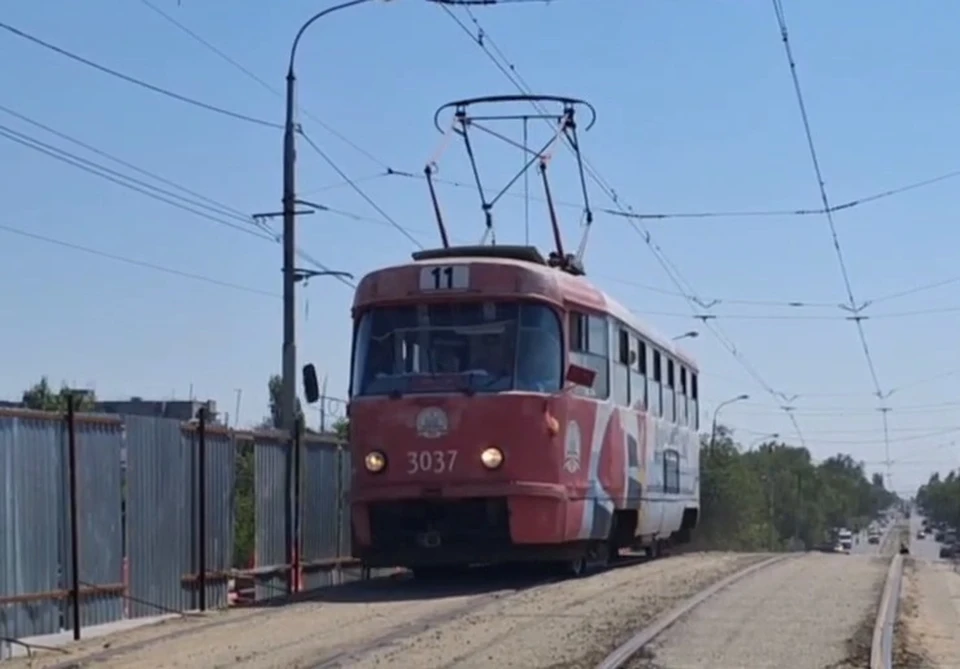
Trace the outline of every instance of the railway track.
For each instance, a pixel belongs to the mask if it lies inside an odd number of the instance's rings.
[[[747,567],[703,589],[641,629],[620,645],[596,665],[595,669],[635,669],[641,667],[670,667],[651,660],[651,654],[646,651],[675,625],[722,592],[735,586],[750,577],[788,561],[803,559],[806,554],[787,554],[773,557]],[[882,593],[873,622],[868,665],[871,669],[892,669],[894,635],[904,558],[898,554],[893,556],[886,571]],[[860,660],[847,660],[835,665],[844,667],[865,666]]]

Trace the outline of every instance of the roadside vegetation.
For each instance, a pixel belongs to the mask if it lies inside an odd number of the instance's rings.
[[[926,484],[920,487],[916,499],[917,504],[928,518],[936,524],[944,524],[954,528],[960,527],[960,477],[956,471],[951,471],[942,479],[938,473],[934,473]]]
[[[896,502],[896,494],[886,490],[880,473],[868,478],[862,465],[845,454],[838,454],[818,463],[813,460],[809,450],[779,442],[770,442],[748,449],[738,443],[729,429],[719,426],[713,446],[705,436],[701,448],[701,521],[694,540],[694,547],[733,550],[784,550],[792,548],[811,548],[823,542],[831,527],[847,527],[854,531],[862,530],[881,511]],[[960,481],[956,490],[960,493]]]

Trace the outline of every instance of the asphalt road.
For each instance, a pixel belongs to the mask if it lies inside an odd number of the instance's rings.
[[[922,526],[923,517],[913,513],[910,519],[910,555],[916,558],[928,560],[935,560],[939,559],[939,554],[940,544],[934,540],[933,536],[929,535],[923,539],[917,539],[917,532]]]

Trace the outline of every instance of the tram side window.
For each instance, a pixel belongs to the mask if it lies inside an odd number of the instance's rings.
[[[590,315],[572,311],[569,316],[570,324],[570,362],[591,369],[597,374],[592,388],[576,387],[574,393],[599,399],[606,399],[609,395],[609,325],[606,317]]]
[[[635,336],[631,334],[629,338],[630,351],[634,356],[634,361],[630,368],[629,376],[630,404],[632,408],[647,410],[647,395],[646,376],[647,362],[646,358],[647,352],[645,344]]]
[[[663,464],[664,470],[663,474],[664,486],[664,492],[668,494],[679,494],[680,490],[680,462],[679,453],[674,450],[668,450],[663,453]]]
[[[686,368],[679,364],[679,387],[677,395],[677,422],[682,426],[688,426],[688,395],[687,372]]]
[[[676,420],[675,384],[675,362],[671,359],[667,358],[666,362],[667,372],[667,381],[665,391],[664,389],[665,416],[668,421],[673,422]]]
[[[620,325],[617,329],[617,349],[613,367],[613,379],[612,388],[614,401],[620,406],[630,406],[630,382],[629,378],[630,368],[630,333]]]
[[[663,416],[662,379],[661,355],[659,351],[652,350],[652,363],[653,371],[652,378],[648,376],[648,391],[649,409],[655,416],[659,417]]]
[[[695,429],[699,429],[700,423],[698,389],[698,376],[692,372],[690,374],[690,411],[692,418],[692,425]]]

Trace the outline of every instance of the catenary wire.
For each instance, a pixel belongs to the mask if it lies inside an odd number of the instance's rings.
[[[163,273],[234,290],[275,298],[281,298],[280,294],[215,278],[210,276],[199,274],[125,256],[111,253],[91,247],[74,243],[7,225],[0,223],[0,230],[12,234],[106,259]]]
[[[54,159],[150,198],[178,208],[210,221],[256,237],[277,243],[281,238],[268,228],[256,225],[255,219],[226,211],[220,212],[216,215],[197,207],[205,206],[166,189],[162,189],[56,147],[0,124],[0,136]],[[331,268],[299,247],[296,255],[322,270],[331,272]],[[97,149],[100,154],[128,165],[133,169],[156,178],[161,177]],[[332,275],[334,279],[354,289],[356,284],[343,276]],[[174,187],[187,191],[185,187],[161,178]],[[74,139],[49,127],[51,132],[61,135],[66,139]],[[199,198],[216,203],[212,198],[196,194]],[[92,146],[81,143],[93,150]]]
[[[160,16],[179,30],[206,48],[253,81],[269,92],[279,97],[284,97],[284,93],[206,39],[148,0],[141,0],[141,3]],[[367,150],[306,109],[298,107],[300,112],[326,131],[357,152],[389,172],[389,165]],[[378,176],[384,177],[387,173],[379,173]]]
[[[476,36],[449,8],[444,6],[444,11],[481,50],[507,79],[522,93],[531,94],[532,88],[519,74],[515,65],[509,62],[505,66],[491,51],[487,44],[491,42],[488,31],[483,29],[467,7],[468,14],[481,33]],[[658,263],[680,292],[686,295],[696,295],[697,293],[655,241],[639,219],[627,219],[635,231],[640,235]],[[766,393],[775,398],[779,398],[783,395],[772,387],[743,355],[725,332],[720,328],[704,320],[703,325],[734,358]],[[633,213],[632,208],[625,204],[614,189],[605,180],[585,157],[583,161],[585,171],[590,178],[607,196],[618,210]],[[792,411],[784,411],[793,427],[802,446],[805,444],[803,433],[797,420]],[[698,302],[691,299],[688,303],[695,315],[698,311]]]
[[[152,84],[144,80],[121,72],[86,58],[5,23],[0,22],[0,28],[14,35],[74,61],[131,84],[178,101],[211,112],[245,122],[266,127],[282,129],[282,125],[235,111],[175,92],[169,89]]]

